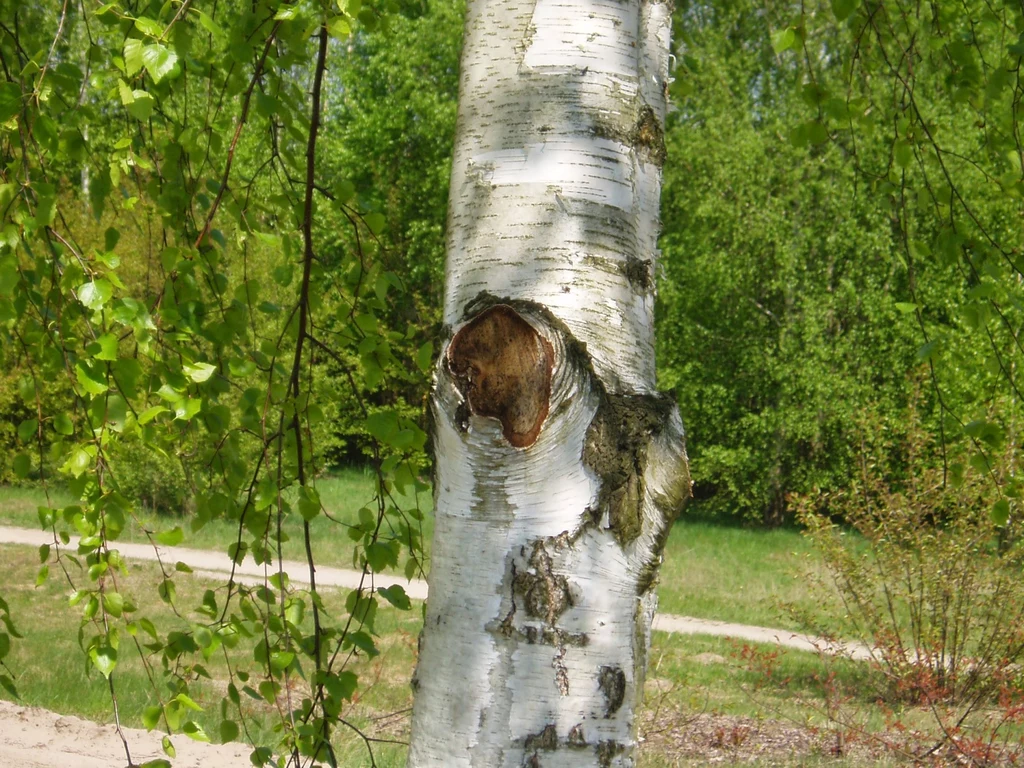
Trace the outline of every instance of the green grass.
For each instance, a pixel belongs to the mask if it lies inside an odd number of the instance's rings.
[[[56,567],[42,586],[34,586],[39,562],[32,547],[0,546],[0,560],[5,566],[4,594],[25,638],[16,641],[6,662],[15,673],[23,703],[108,723],[112,705],[106,681],[87,664],[79,647],[80,608],[68,607],[69,585]],[[760,689],[757,696],[751,694],[763,679],[743,658],[743,646],[722,639],[655,634],[650,655],[647,708],[666,706],[666,697],[684,713],[705,710],[745,716],[807,716],[799,701],[818,695],[820,687],[815,677],[822,664],[814,655],[796,652],[780,655],[777,674],[789,678],[786,686]],[[402,612],[382,606],[377,619],[379,658],[357,658],[351,667],[360,677],[360,694],[343,714],[344,719],[378,738],[407,739],[411,681],[421,611]],[[161,631],[186,628],[200,617],[189,612],[189,606],[199,604],[205,589],[223,590],[223,585],[195,576],[176,576],[178,615],[157,597],[155,585],[162,579],[155,563],[135,563],[127,576],[120,576],[119,589],[132,598]],[[122,629],[121,653],[114,679],[123,722],[130,727],[142,727],[140,712],[155,699],[137,650]],[[220,700],[230,678],[223,658],[217,653],[203,663],[212,680],[200,679],[192,685],[192,696],[204,709],[195,719],[210,735],[218,733]],[[250,732],[260,743],[274,743],[273,713],[268,705],[242,697]],[[346,767],[367,765],[365,745],[350,732],[340,729],[336,741]],[[379,766],[404,766],[404,747],[380,744],[374,746]],[[326,613],[343,617],[344,591],[328,590],[323,594]],[[642,767],[681,765],[668,754],[649,749],[643,753]],[[256,669],[250,658],[252,642],[244,642],[230,654],[237,669]],[[71,562],[67,566],[77,582],[88,581]],[[707,664],[706,654],[717,654],[722,660]],[[760,654],[773,654],[771,646],[757,646]],[[300,696],[304,682],[297,680],[295,691]],[[96,630],[87,625],[86,638]],[[664,680],[671,681],[666,695]]]
[[[674,636],[655,632],[651,648],[645,709],[640,714],[642,734],[666,721],[683,730],[696,712],[825,726],[822,679],[826,671],[822,661],[812,654],[701,636]],[[15,672],[23,703],[103,722],[111,721],[110,695],[105,680],[86,663],[77,641],[80,609],[68,607],[67,597],[71,589],[57,570],[39,587],[34,586],[38,563],[35,551],[29,547],[0,546],[0,560],[6,565],[4,593],[25,637],[15,643],[6,663]],[[420,612],[381,608],[377,620],[379,658],[357,658],[350,668],[360,676],[359,695],[342,714],[346,720],[376,738],[406,740],[416,642],[421,625]],[[179,617],[156,596],[159,568],[153,563],[136,563],[118,585],[162,631],[187,627],[195,617],[187,607],[198,603],[205,589],[223,589],[222,585],[194,576],[176,577]],[[115,676],[120,711],[125,725],[142,727],[140,711],[155,700],[138,654],[123,631],[121,653]],[[224,659],[218,653],[203,663],[212,679],[193,682],[191,695],[204,709],[195,719],[210,735],[218,733],[220,701],[229,679]],[[702,764],[699,760],[679,758],[672,742],[651,737],[641,751],[639,766],[649,768]],[[275,714],[267,704],[242,697],[249,733],[260,743],[275,743],[271,729]],[[342,766],[349,768],[368,765],[364,744],[350,731],[340,728],[335,739]],[[405,751],[402,745],[375,744],[377,765],[389,768],[403,767]],[[230,654],[236,669],[256,670],[249,656],[253,644],[244,642]],[[324,593],[325,611],[335,616],[343,616],[344,591],[329,590]],[[833,666],[842,681],[856,686],[864,667],[841,662]],[[826,765],[836,768],[848,764],[805,756],[791,765]],[[305,683],[297,679],[294,693],[300,696]],[[870,702],[856,703],[866,711]]]
[[[798,531],[791,529],[766,530],[742,528],[688,520],[684,517],[674,527],[667,542],[660,576],[659,610],[666,613],[788,629],[802,629],[782,606],[790,605],[811,613],[816,613],[819,597],[807,572],[822,573],[823,565],[812,544]]]
[[[851,694],[843,706],[860,727],[872,732],[885,728],[866,665],[840,660],[827,663],[814,654],[708,636],[676,636],[655,632],[649,657],[645,711],[640,712],[641,734],[650,731],[638,763],[640,768],[664,768],[707,764],[696,757],[678,754],[678,743],[657,733],[666,723],[683,735],[693,717],[706,713],[767,724],[772,728],[794,726],[828,730],[825,682],[829,675]],[[33,547],[0,546],[5,573],[3,593],[25,638],[15,642],[6,663],[15,673],[24,703],[104,722],[110,721],[110,695],[104,680],[86,662],[79,646],[80,609],[67,606],[71,589],[58,568],[52,566],[50,578],[37,588],[38,557]],[[410,683],[421,620],[419,609],[402,612],[383,606],[377,615],[379,658],[356,658],[351,669],[361,676],[359,694],[342,716],[377,739],[407,739]],[[162,577],[155,563],[133,563],[128,576],[119,576],[119,590],[133,599],[161,630],[184,629],[202,618],[189,612],[207,589],[224,590],[223,584],[196,576],[176,575],[178,615],[159,599],[156,588]],[[728,529],[730,536],[717,537],[713,526],[683,522],[672,535],[694,532],[676,552],[684,557],[698,543],[707,548],[718,542],[740,569],[744,552],[756,560],[761,575],[782,572],[782,564],[771,568],[765,563],[787,560],[784,555],[773,557],[764,544],[739,546],[757,532]],[[116,674],[119,707],[126,725],[141,727],[141,710],[154,700],[144,669],[127,635],[122,631],[121,655]],[[192,695],[205,709],[195,719],[210,734],[218,733],[220,700],[230,679],[223,657],[215,655],[203,663],[212,679],[198,679],[192,686]],[[272,724],[276,715],[267,704],[242,697],[250,734],[258,743],[273,744]],[[814,753],[773,760],[772,765],[854,767],[879,764],[877,760],[853,757],[839,761],[828,755]],[[368,765],[364,744],[350,731],[339,729],[335,743],[345,768]],[[691,558],[687,568],[693,583],[718,584],[719,572],[700,573],[714,557],[706,550]],[[377,765],[398,768],[404,764],[404,746],[375,744]],[[345,590],[324,591],[325,613],[344,618]],[[233,666],[255,670],[251,657],[252,641],[244,642],[231,653]],[[913,727],[926,726],[927,714],[909,709],[900,716]],[[715,763],[725,765],[752,765],[748,755]],[[68,566],[77,583],[88,579],[69,561]],[[297,679],[295,693],[300,696],[305,683]],[[773,539],[792,545],[787,536]],[[704,602],[710,611],[717,603]],[[717,599],[727,603],[727,593]]]

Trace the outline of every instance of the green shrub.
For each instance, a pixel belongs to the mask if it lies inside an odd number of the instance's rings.
[[[137,440],[125,440],[112,443],[108,458],[114,479],[121,494],[138,506],[156,513],[179,515],[192,510],[193,487],[184,463],[180,457],[168,454],[153,444]]]
[[[901,730],[901,710],[927,716],[932,728],[900,739],[901,749],[937,754],[948,750],[963,758],[967,743],[1006,745],[1006,733],[1020,717],[1020,666],[1024,658],[1024,545],[1010,529],[996,524],[1006,499],[1000,500],[1001,473],[1009,470],[1009,461],[994,456],[987,472],[957,463],[943,464],[941,455],[911,417],[907,438],[887,443],[884,429],[867,429],[861,445],[859,474],[846,490],[796,499],[800,519],[823,556],[839,601],[814,627],[821,634],[859,640],[869,648],[874,692],[895,732]],[[845,521],[838,525],[830,515]]]

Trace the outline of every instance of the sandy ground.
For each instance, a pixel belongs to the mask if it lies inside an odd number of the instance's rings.
[[[96,724],[76,717],[64,716],[41,709],[0,701],[0,768],[125,768],[128,764],[124,747],[113,726]],[[181,734],[172,739],[177,755],[173,762],[174,768],[244,768],[251,765],[249,758],[250,748],[243,744],[215,745],[197,743]],[[132,762],[139,766],[150,760],[166,757],[161,748],[161,733],[132,729],[123,729],[131,750]]]
[[[0,701],[0,768],[125,768],[128,764],[123,745],[113,726],[101,725],[77,718]],[[654,629],[672,633],[726,636],[754,642],[773,643],[801,650],[837,650],[821,639],[782,630],[687,617],[660,614],[655,617]],[[218,552],[180,548],[156,547],[146,544],[118,543],[118,549],[128,558],[156,561],[158,555],[165,562],[185,562],[198,574],[221,578],[233,571],[238,581],[261,580],[266,576],[263,567],[247,562],[236,568],[226,555]],[[178,734],[173,741],[178,754],[173,762],[174,768],[243,768],[249,765],[249,748],[241,744],[221,745],[200,744]],[[164,757],[160,744],[161,734],[125,728],[134,765]],[[345,569],[322,567],[316,570],[317,586],[349,588],[358,588],[363,577],[361,573]],[[36,546],[53,541],[45,532],[0,526],[0,543]],[[412,599],[426,599],[427,582],[375,576],[375,586],[386,587],[393,583],[401,584]],[[294,583],[309,583],[306,563],[286,561],[283,565]],[[866,648],[848,647],[844,651],[856,657],[867,656]],[[70,547],[77,547],[77,541],[71,540]]]

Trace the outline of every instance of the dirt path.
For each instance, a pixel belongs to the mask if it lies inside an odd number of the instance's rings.
[[[812,651],[846,652],[856,658],[867,658],[867,648],[854,644],[838,649],[822,639],[791,631],[667,614],[657,614],[654,621],[654,629],[670,633],[723,636],[760,643],[775,644],[799,650]],[[232,571],[233,563],[226,554],[214,551],[119,542],[117,548],[127,558],[153,561],[159,558],[165,563],[183,562],[202,576],[221,578]],[[321,566],[316,569],[317,586],[354,589],[360,586],[363,576],[359,571]],[[0,543],[37,546],[53,541],[47,533],[28,529],[0,526]],[[400,584],[412,599],[422,600],[427,598],[427,583],[422,580],[407,581],[398,575],[374,575],[374,584],[377,588]],[[255,579],[261,580],[276,572],[276,568],[265,568],[248,560],[240,566],[233,567],[236,579],[245,582]],[[309,584],[308,566],[305,562],[285,560],[283,564],[293,583]],[[77,539],[73,537],[68,547],[77,547]]]
[[[120,768],[126,765],[124,748],[113,727],[0,700],[0,768]],[[671,633],[725,636],[747,641],[780,645],[798,650],[839,652],[824,640],[789,631],[660,613],[654,619],[654,629]],[[184,562],[198,575],[222,579],[232,571],[232,561],[224,554],[214,551],[152,546],[147,544],[119,543],[117,548],[128,558],[153,561],[159,558],[166,563]],[[219,745],[199,744],[180,734],[173,739],[178,754],[173,763],[176,768],[242,768],[249,765],[249,748],[241,744]],[[161,734],[125,728],[134,763],[139,764],[164,756],[160,744]],[[358,571],[320,566],[316,572],[317,585],[323,587],[357,588],[363,577]],[[53,541],[45,532],[0,526],[0,543],[37,546]],[[378,588],[400,583],[410,597],[421,600],[427,597],[426,581],[376,575],[373,581]],[[234,568],[235,578],[243,582],[260,581],[273,572],[249,561]],[[308,567],[304,562],[286,561],[282,564],[294,583],[308,583]],[[849,646],[844,651],[856,658],[865,658],[868,653],[865,647]],[[73,538],[68,546],[77,547],[77,540]]]

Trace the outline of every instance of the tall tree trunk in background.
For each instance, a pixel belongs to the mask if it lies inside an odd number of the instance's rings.
[[[470,0],[465,30],[458,125],[451,188],[445,318],[449,332],[437,371],[434,396],[436,520],[428,602],[417,671],[409,767],[631,766],[634,761],[636,721],[656,600],[654,586],[665,538],[690,489],[681,422],[673,399],[656,392],[653,339],[654,280],[672,6],[648,0]]]

